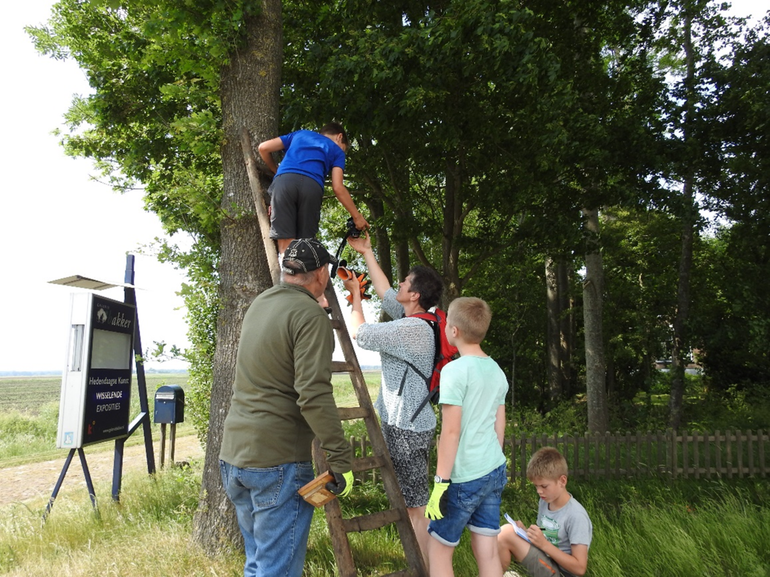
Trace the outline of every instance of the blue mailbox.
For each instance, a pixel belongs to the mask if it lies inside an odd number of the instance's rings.
[[[182,423],[184,420],[184,391],[180,385],[166,385],[158,388],[155,394],[154,411],[154,423],[171,424]]]

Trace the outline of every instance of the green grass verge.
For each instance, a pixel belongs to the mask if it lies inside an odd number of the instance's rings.
[[[207,557],[191,540],[193,514],[197,504],[202,462],[196,461],[187,469],[167,469],[152,477],[135,471],[125,476],[120,504],[110,501],[108,485],[96,485],[100,514],[95,515],[87,496],[79,491],[60,495],[45,524],[41,525],[45,500],[0,507],[0,574],[32,577],[54,575],[82,576],[107,575],[138,577],[150,574],[171,577],[241,575],[243,558],[239,551],[227,549],[220,557]],[[687,575],[759,577],[770,574],[770,552],[765,544],[770,522],[770,489],[764,480],[746,479],[732,482],[693,481],[670,483],[655,480],[569,483],[569,489],[587,508],[594,524],[594,539],[589,555],[590,577],[677,577]],[[383,530],[351,535],[351,543],[360,575],[381,575],[406,566],[397,533],[391,525]],[[323,513],[319,509],[314,516],[304,574],[315,577],[333,577],[337,572]],[[503,510],[526,522],[534,521],[537,499],[534,489],[508,486],[503,495]],[[350,498],[343,502],[344,516],[380,510],[386,505],[380,489],[373,485],[356,485]],[[477,571],[466,532],[455,554],[455,574],[459,577],[476,577]]]

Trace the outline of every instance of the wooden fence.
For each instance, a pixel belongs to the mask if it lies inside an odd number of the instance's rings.
[[[770,437],[766,431],[728,431],[722,432],[678,432],[674,431],[650,433],[631,432],[576,436],[548,436],[540,435],[513,437],[505,444],[512,448],[510,474],[512,479],[526,480],[526,465],[532,454],[541,446],[553,446],[560,450],[567,460],[571,478],[589,478],[616,479],[633,477],[660,476],[671,478],[721,478],[766,477],[770,471],[766,457],[770,450]]]
[[[657,476],[669,478],[720,478],[767,477],[770,472],[770,464],[766,458],[770,450],[770,434],[766,431],[728,431],[722,432],[638,432],[575,435],[515,435],[505,441],[505,454],[510,457],[509,474],[512,481],[518,480],[522,485],[526,483],[526,465],[532,454],[542,446],[552,446],[560,450],[568,461],[570,478],[595,479],[614,479]],[[371,454],[367,438],[351,438],[350,443],[357,457]]]

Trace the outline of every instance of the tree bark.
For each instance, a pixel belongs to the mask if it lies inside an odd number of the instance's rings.
[[[562,395],[566,398],[571,397],[573,390],[572,354],[574,338],[574,323],[573,304],[570,295],[570,270],[566,258],[561,258],[558,263],[557,270],[557,281],[560,316],[560,335],[561,345],[560,358]]]
[[[545,260],[545,271],[547,307],[547,372],[549,399],[552,404],[559,400],[562,394],[561,367],[560,307],[557,278],[557,266],[552,257],[547,256]]]
[[[588,428],[590,433],[602,433],[608,430],[608,417],[606,389],[606,369],[605,364],[602,322],[603,316],[603,293],[604,285],[603,262],[600,250],[599,232],[600,232],[598,209],[583,209],[587,236],[585,261],[586,271],[583,290],[586,369],[586,381],[588,412]]]
[[[689,316],[690,296],[690,276],[692,267],[694,230],[697,212],[694,202],[694,183],[693,162],[685,162],[686,172],[683,183],[681,251],[678,274],[677,307],[673,329],[672,372],[673,376],[669,401],[669,426],[675,430],[681,425],[685,384],[684,380],[687,348],[687,338],[686,329]],[[686,88],[683,138],[686,150],[692,150],[688,143],[692,137],[691,125],[695,111],[695,58],[692,42],[692,17],[689,10],[685,9],[684,22],[684,47],[687,70],[685,81]]]
[[[194,518],[193,537],[208,553],[215,554],[241,541],[234,511],[223,489],[220,478],[218,456],[221,444],[224,420],[229,409],[236,357],[243,316],[254,298],[273,284],[261,240],[239,137],[242,126],[248,126],[257,142],[276,135],[278,130],[279,98],[282,56],[281,0],[263,0],[261,15],[247,20],[245,45],[232,54],[230,64],[222,70],[220,82],[224,136],[222,148],[223,187],[221,235],[221,252],[219,266],[221,310],[218,317],[211,397],[210,419],[206,444],[206,452],[199,506]]]

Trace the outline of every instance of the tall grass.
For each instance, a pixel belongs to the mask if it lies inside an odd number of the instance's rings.
[[[242,574],[243,554],[230,550],[214,558],[207,557],[190,539],[202,465],[198,460],[189,469],[169,468],[152,477],[137,472],[125,475],[120,504],[103,498],[95,515],[87,496],[81,490],[60,495],[45,524],[40,524],[45,501],[0,507],[0,575],[32,577],[58,575],[72,577],[113,576],[130,577],[236,576]],[[770,575],[770,550],[765,546],[770,529],[770,488],[764,480],[745,479],[729,482],[692,481],[672,483],[657,480],[568,483],[569,491],[586,506],[594,524],[594,539],[588,556],[590,577],[674,577],[695,575],[713,577],[755,577]],[[382,530],[349,536],[360,575],[381,575],[405,567],[404,555],[394,526]],[[316,577],[332,577],[338,574],[322,509],[315,511],[304,575]],[[351,497],[342,502],[344,516],[360,515],[386,507],[381,489],[371,485],[356,485]],[[503,510],[526,522],[534,522],[537,500],[534,489],[508,486],[503,495]],[[457,577],[474,577],[478,574],[466,531],[455,553],[455,570]],[[96,486],[97,495],[109,495],[109,486]]]

